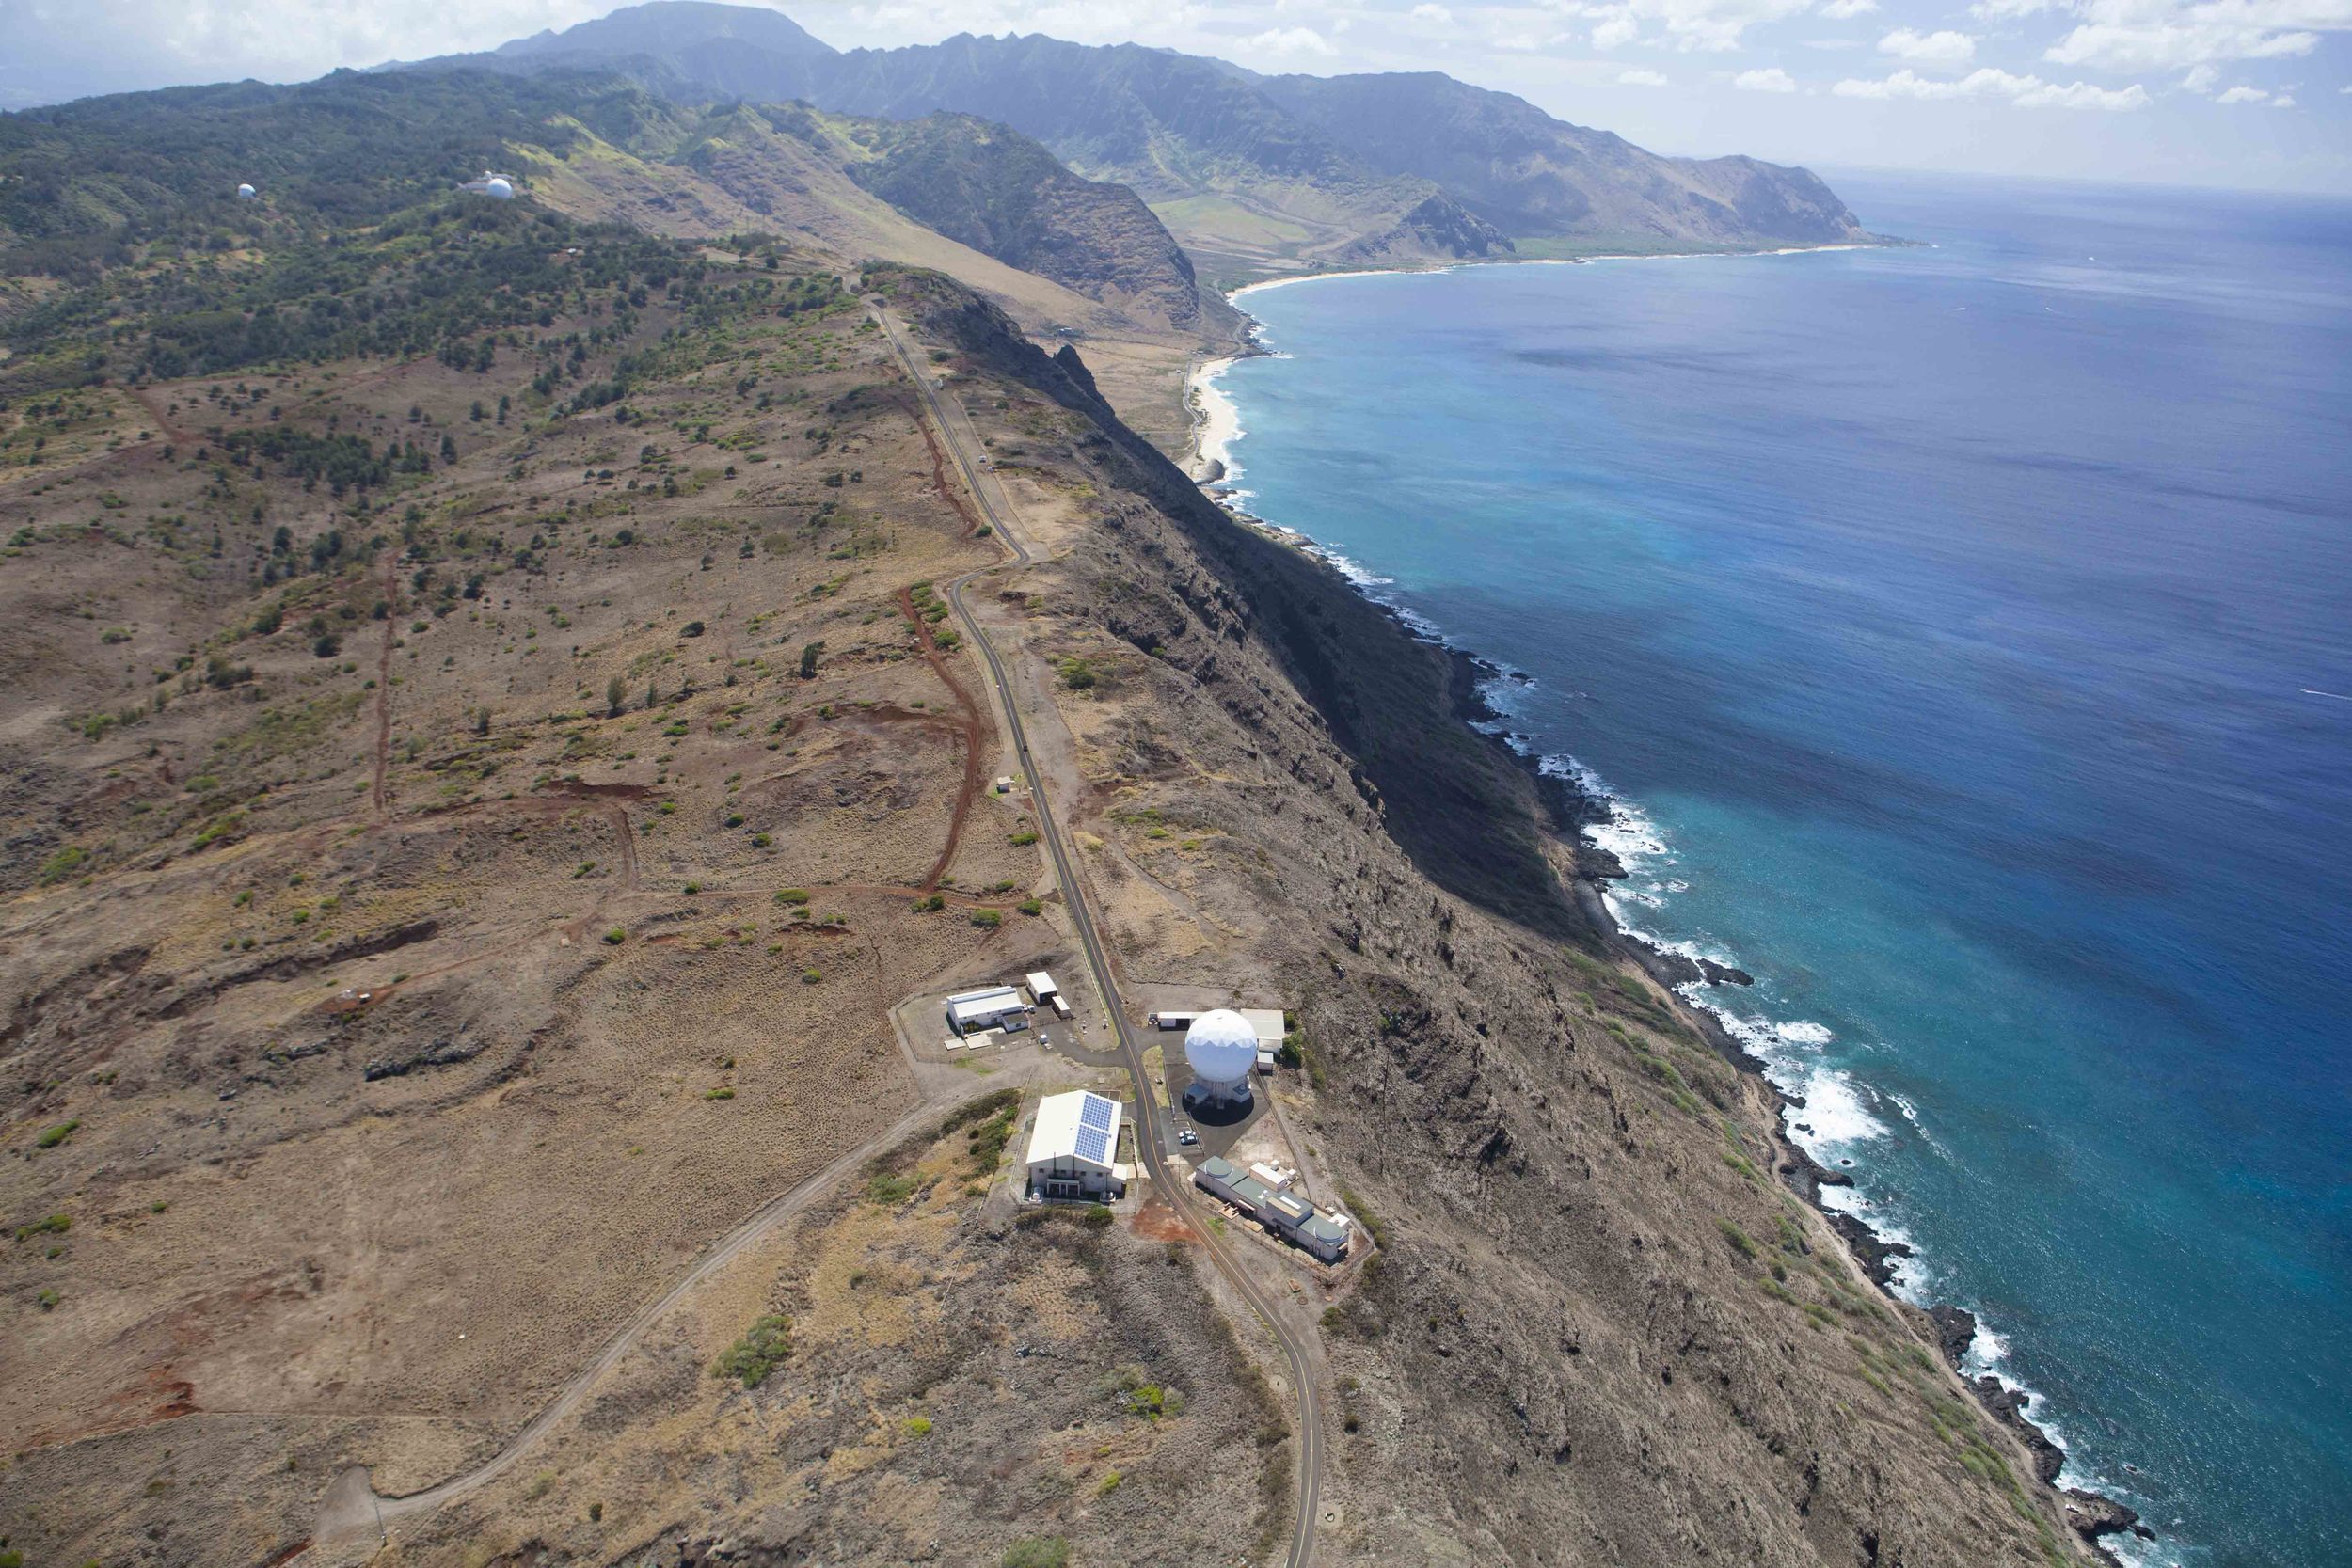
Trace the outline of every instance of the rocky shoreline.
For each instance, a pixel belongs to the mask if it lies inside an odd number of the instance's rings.
[[[1503,750],[1534,781],[1559,832],[1574,847],[1578,867],[1573,888],[1579,906],[1613,945],[1677,997],[1689,983],[1753,985],[1747,972],[1667,950],[1625,929],[1607,907],[1603,885],[1628,874],[1615,856],[1591,840],[1588,830],[1612,818],[1612,804],[1569,778],[1542,769],[1538,758],[1498,727],[1503,716],[1486,699],[1485,686],[1507,673],[1491,661],[1447,644],[1454,668],[1455,706],[1462,721]],[[2155,1539],[2135,1510],[2095,1492],[2058,1486],[2066,1453],[2026,1412],[2032,1397],[1988,1375],[1969,1378],[1963,1365],[1978,1328],[1974,1315],[1963,1308],[1936,1303],[1925,1308],[1944,1358],[1993,1417],[2016,1433],[2031,1455],[2037,1479],[2059,1494],[2068,1524],[2104,1560],[2122,1568],[2122,1560],[2103,1544],[2105,1538],[2127,1532],[2146,1541]],[[1863,1219],[1822,1203],[1822,1188],[1854,1185],[1851,1176],[1823,1166],[1785,1132],[1785,1113],[1804,1103],[1771,1081],[1764,1064],[1707,1008],[1684,1001],[1681,1012],[1720,1055],[1756,1080],[1781,1114],[1777,1171],[1793,1191],[1822,1214],[1872,1283],[1902,1310],[1915,1310],[1894,1292],[1894,1262],[1914,1253],[1908,1244],[1883,1237]]]
[[[1680,988],[1692,984],[1753,985],[1754,977],[1742,970],[1667,950],[1627,930],[1608,909],[1604,885],[1629,874],[1614,855],[1593,841],[1588,831],[1612,819],[1613,803],[1567,777],[1543,769],[1538,756],[1502,725],[1506,718],[1485,695],[1490,683],[1512,675],[1493,661],[1427,634],[1391,605],[1380,605],[1411,637],[1440,648],[1452,663],[1451,692],[1455,717],[1531,779],[1557,835],[1573,848],[1578,869],[1569,888],[1579,909],[1603,941],[1634,962],[1677,998],[1682,1016],[1722,1057],[1756,1081],[1779,1113],[1777,1174],[1802,1199],[1820,1212],[1874,1286],[1904,1313],[1921,1311],[1894,1292],[1895,1263],[1914,1251],[1908,1244],[1883,1237],[1864,1220],[1822,1202],[1823,1188],[1853,1186],[1852,1177],[1822,1165],[1786,1133],[1785,1113],[1804,1103],[1771,1081],[1766,1065],[1708,1009],[1681,998]],[[2026,1412],[2032,1397],[1990,1376],[1968,1377],[1963,1362],[1976,1334],[1976,1319],[1963,1308],[1938,1304],[1924,1308],[1944,1359],[1993,1418],[2015,1433],[2029,1453],[2038,1481],[2057,1493],[2067,1523],[2103,1561],[2124,1568],[2104,1541],[2126,1532],[2144,1540],[2155,1539],[2136,1511],[2099,1493],[2058,1486],[2065,1452]],[[1311,542],[1244,510],[1212,489],[1225,469],[1212,459],[1216,475],[1198,479],[1233,520],[1312,550]]]

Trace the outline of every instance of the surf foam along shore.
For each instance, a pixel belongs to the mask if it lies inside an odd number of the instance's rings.
[[[1202,483],[1232,483],[1240,474],[1232,449],[1244,434],[1236,404],[1217,385],[1218,380],[1242,356],[1230,356],[1200,363],[1188,373],[1185,382],[1185,402],[1193,421],[1193,453],[1187,469],[1195,480]]]
[[[1444,649],[1455,664],[1456,714],[1534,775],[1560,832],[1577,847],[1576,898],[1596,926],[1683,1004],[1704,1037],[1734,1066],[1760,1079],[1775,1102],[1786,1157],[1777,1166],[1781,1179],[1826,1217],[1854,1263],[1884,1294],[1926,1314],[1947,1359],[1994,1418],[2011,1428],[2029,1449],[2039,1480],[2058,1491],[2068,1522],[2102,1559],[2123,1568],[2170,1568],[2174,1558],[2147,1550],[2155,1538],[2106,1478],[2066,1474],[2067,1455],[2054,1426],[2027,1418],[2035,1393],[2001,1370],[2009,1344],[1969,1309],[1932,1302],[1911,1235],[1849,1175],[1866,1145],[1889,1135],[1868,1085],[1819,1058],[1834,1036],[1820,1022],[1738,1010],[1708,992],[1756,983],[1731,955],[1661,938],[1627,920],[1625,903],[1659,908],[1683,883],[1658,871],[1677,862],[1648,816],[1571,755],[1539,752],[1531,738],[1511,729],[1507,692],[1534,680],[1468,649],[1387,591],[1394,585],[1329,545],[1248,511],[1236,448],[1247,433],[1238,405],[1218,381],[1241,358],[1279,356],[1264,344],[1263,324],[1250,319],[1247,352],[1202,362],[1186,378],[1186,403],[1193,415],[1193,476],[1238,523],[1275,536],[1324,562],[1418,637]],[[1458,269],[1444,267],[1314,274],[1271,279],[1233,291],[1228,297],[1316,280]],[[1627,257],[1461,263],[1467,265],[1581,264],[1588,260],[1679,260],[1698,257]],[[1868,246],[1836,245],[1740,254],[1775,256]],[[1914,1108],[1899,1104],[1896,1113],[1927,1137]]]

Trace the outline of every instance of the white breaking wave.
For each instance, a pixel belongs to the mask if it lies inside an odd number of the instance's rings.
[[[1763,1065],[1766,1077],[1793,1100],[1783,1114],[1791,1139],[1826,1168],[1851,1169],[1865,1146],[1889,1136],[1892,1130],[1872,1106],[1884,1102],[1931,1147],[1944,1152],[1907,1097],[1876,1091],[1850,1073],[1818,1059],[1836,1035],[1816,1020],[1741,1016],[1715,1000],[1719,988],[1695,983],[1680,990],[1686,1001],[1709,1012]],[[1690,882],[1657,870],[1679,864],[1658,824],[1581,761],[1566,753],[1538,753],[1533,742],[1507,727],[1510,695],[1535,684],[1531,674],[1503,667],[1480,690],[1500,719],[1476,726],[1534,762],[1539,773],[1571,782],[1605,816],[1583,830],[1585,839],[1614,856],[1629,873],[1623,882],[1602,886],[1602,900],[1627,934],[1658,949],[1742,968],[1732,952],[1648,931],[1625,917],[1624,902],[1662,910],[1667,895],[1690,891]],[[2028,1415],[2068,1456],[2058,1485],[2082,1487],[2145,1508],[2148,1500],[2134,1488],[2083,1468],[2074,1458],[2075,1446],[2046,1411],[2046,1401],[2010,1371],[2010,1341],[1978,1312],[1976,1334],[1963,1358],[1963,1369],[2028,1396]],[[1821,1208],[1861,1220],[1883,1242],[1911,1250],[1887,1261],[1893,1293],[1919,1307],[1941,1295],[1911,1233],[1884,1204],[1859,1186],[1823,1186],[1818,1190]],[[1233,359],[1200,366],[1189,382],[1203,422],[1196,450],[1225,464],[1228,483],[1241,472],[1232,450],[1245,433],[1236,405],[1215,382]],[[1393,582],[1293,528],[1267,523],[1332,567],[1422,636],[1447,647],[1475,653],[1385,592]],[[2189,1568],[2169,1538],[2148,1543],[2126,1533],[2102,1543],[2130,1568]],[[1396,273],[1323,274],[1270,280],[1232,294],[1332,277],[1396,277]],[[1769,256],[1870,247],[1866,245],[1833,245],[1766,252]],[[2343,693],[2304,688],[2305,694],[2352,702]],[[1671,258],[1594,257],[1582,261]]]

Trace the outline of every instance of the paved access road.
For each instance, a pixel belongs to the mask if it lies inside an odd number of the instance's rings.
[[[963,589],[973,578],[1001,569],[993,566],[965,574],[947,584],[946,597],[981,658],[1026,780],[1056,878],[1110,1021],[1135,1090],[1136,1144],[1154,1189],[1185,1217],[1227,1282],[1247,1300],[1283,1349],[1298,1404],[1295,1524],[1285,1561],[1289,1568],[1308,1568],[1314,1550],[1324,1452],[1323,1416],[1307,1334],[1279,1313],[1276,1305],[1238,1263],[1226,1241],[1209,1226],[1188,1185],[1176,1180],[1168,1169],[1157,1132],[1162,1123],[1141,1045],[1120,997],[1115,977],[1052,810],[1041,772],[1034,760],[1000,656],[963,600]],[[1008,521],[1010,505],[978,458],[981,443],[967,413],[956,400],[940,395],[898,323],[879,301],[867,302],[928,413],[939,428],[961,476],[1016,564],[1033,559]]]

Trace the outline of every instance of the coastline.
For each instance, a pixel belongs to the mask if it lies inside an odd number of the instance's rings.
[[[1852,1177],[1825,1165],[1797,1138],[1792,1115],[1804,1113],[1808,1101],[1774,1080],[1772,1067],[1734,1028],[1728,1013],[1692,993],[1697,987],[1753,984],[1753,978],[1735,966],[1684,951],[1629,927],[1611,905],[1608,885],[1629,875],[1618,856],[1597,839],[1596,831],[1621,824],[1624,805],[1597,781],[1549,764],[1527,738],[1508,730],[1508,716],[1487,693],[1518,676],[1375,592],[1385,581],[1297,531],[1248,512],[1232,445],[1247,434],[1237,404],[1216,383],[1239,360],[1273,355],[1258,339],[1262,325],[1237,303],[1246,293],[1327,278],[1448,272],[1468,266],[1578,265],[1600,260],[1688,260],[1880,248],[1878,244],[1843,244],[1757,251],[1495,260],[1297,275],[1251,283],[1228,293],[1248,323],[1242,351],[1203,359],[1189,371],[1183,384],[1192,439],[1181,466],[1236,523],[1276,537],[1322,562],[1418,639],[1441,648],[1454,664],[1454,715],[1529,775],[1550,816],[1552,829],[1575,852],[1572,895],[1597,931],[1663,989],[1708,1044],[1737,1069],[1754,1078],[1774,1113],[1777,1176],[1825,1220],[1851,1263],[1899,1310],[1911,1315],[1989,1416],[2012,1432],[2029,1454],[2036,1478],[2056,1495],[2066,1521],[2098,1560],[2125,1568],[2107,1538],[2156,1539],[2135,1510],[2090,1487],[2060,1484],[2068,1457],[2060,1442],[2027,1414],[2034,1393],[1993,1371],[1970,1371],[1982,1339],[1997,1340],[1966,1307],[1909,1299],[1897,1290],[1901,1260],[1915,1254],[1906,1237],[1829,1199],[1828,1193],[1855,1188]]]

